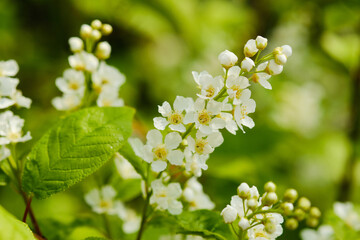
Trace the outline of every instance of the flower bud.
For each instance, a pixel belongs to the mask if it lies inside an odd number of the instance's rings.
[[[111,53],[111,47],[109,43],[105,41],[104,42],[100,42],[97,46],[95,54],[99,59],[104,60],[109,58]]]
[[[291,56],[292,54],[292,48],[288,45],[284,45],[281,47],[281,51],[287,58]]]
[[[258,206],[258,202],[253,198],[249,198],[251,199],[247,200],[247,207],[252,210],[254,211]]]
[[[235,208],[229,205],[228,205],[222,210],[221,215],[222,217],[223,215],[224,222],[228,224],[229,223],[231,223],[235,221],[237,217],[237,212]]]
[[[248,199],[250,196],[250,188],[248,184],[244,182],[245,183],[241,183],[239,187],[237,189],[238,196],[243,199]]]
[[[270,192],[266,194],[264,199],[263,200],[264,205],[266,206],[270,206],[274,204],[278,201],[278,198],[275,192]]]
[[[239,226],[243,231],[250,227],[250,223],[248,219],[244,217],[242,217],[239,222],[238,224]]]
[[[310,211],[309,213],[311,217],[316,218],[320,218],[321,216],[321,210],[320,212],[319,208],[315,207],[311,207]]]
[[[262,50],[266,48],[267,44],[267,39],[261,36],[257,36],[256,41],[255,39],[256,43],[256,47],[260,50]]]
[[[267,192],[275,192],[276,190],[276,185],[272,182],[270,181],[266,183],[264,187],[264,190]]]
[[[90,37],[92,33],[92,29],[89,25],[85,24],[83,24],[80,29],[80,36],[84,39],[88,38]]]
[[[219,54],[218,59],[223,67],[226,69],[228,69],[235,65],[238,60],[237,56],[233,53],[227,50],[225,50]]]
[[[286,228],[288,228],[290,230],[295,230],[298,226],[298,222],[297,220],[293,218],[290,218],[286,220],[285,224]]]
[[[241,62],[241,69],[246,72],[250,72],[250,71],[255,65],[254,61],[251,59],[247,57]]]
[[[253,57],[258,51],[258,49],[256,45],[256,41],[252,39],[251,39],[245,44],[244,49],[244,55],[247,57]]]
[[[287,216],[291,215],[294,209],[294,207],[292,203],[286,202],[284,203],[282,203],[281,207],[283,210],[285,215]]]
[[[101,28],[102,26],[102,22],[100,20],[96,19],[97,20],[93,20],[91,23],[91,27],[94,29],[98,29],[97,30]]]
[[[279,54],[275,55],[275,60],[276,64],[283,65],[287,62],[287,58],[285,54]]]
[[[265,225],[265,231],[270,234],[274,233],[276,230],[276,225],[274,223],[270,222],[266,222]]]
[[[91,38],[96,41],[98,41],[101,37],[102,36],[100,32],[101,31],[96,30],[92,30],[91,34]]]
[[[319,222],[318,218],[313,218],[311,217],[306,220],[306,224],[310,227],[315,228],[319,223]]]
[[[310,200],[305,197],[301,197],[298,202],[297,205],[302,209],[305,211],[308,211],[310,209],[311,205],[311,204]]]
[[[281,73],[283,69],[283,66],[281,65],[276,64],[274,60],[270,60],[265,70],[269,75],[277,75]]]
[[[305,219],[306,214],[302,209],[298,208],[294,211],[295,218],[299,221],[301,221]]]
[[[298,194],[296,190],[294,189],[287,189],[284,194],[284,201],[288,202],[293,203],[295,202],[298,196]]]
[[[83,50],[84,45],[83,40],[79,39],[81,38],[76,37],[72,37],[69,39],[69,43],[71,51],[75,53],[75,52],[79,52]]]
[[[252,186],[250,189],[250,198],[257,199],[255,200],[259,199],[260,195],[256,187],[257,186]]]
[[[106,36],[112,33],[113,29],[111,25],[109,24],[103,24],[101,31],[103,34],[104,35]]]

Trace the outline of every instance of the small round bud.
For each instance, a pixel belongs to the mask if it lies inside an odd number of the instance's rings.
[[[292,203],[294,203],[298,197],[298,194],[296,190],[294,189],[287,189],[284,194],[284,201]]]
[[[93,40],[98,41],[101,37],[102,36],[100,32],[101,31],[96,30],[92,30],[91,37]]]
[[[265,38],[261,36],[257,36],[256,41],[255,39],[256,43],[256,47],[260,50],[262,50],[266,48],[268,40]]]
[[[310,210],[309,214],[310,214],[311,217],[316,218],[320,218],[321,216],[321,210],[320,212],[319,208],[315,207],[311,207]]]
[[[287,216],[291,215],[294,209],[294,208],[293,204],[288,202],[285,202],[281,204],[281,208],[283,209],[285,215]]]
[[[95,53],[95,54],[99,59],[104,60],[109,58],[111,53],[111,47],[109,43],[105,41],[104,42],[100,42],[97,46]]]
[[[298,222],[297,220],[293,218],[290,218],[286,220],[285,224],[286,228],[288,228],[290,230],[295,230],[298,226]]]
[[[251,198],[247,201],[247,207],[252,210],[254,211],[258,206],[258,203],[255,199]]]
[[[251,59],[247,57],[241,62],[241,69],[246,72],[250,72],[251,70],[255,65],[254,61]]]
[[[92,29],[91,26],[87,25],[88,24],[83,24],[80,29],[80,36],[84,39],[88,38],[90,37],[92,33]]]
[[[259,199],[260,195],[256,187],[257,186],[252,186],[250,189],[250,198],[257,199],[255,200]]]
[[[273,54],[275,55],[282,54],[282,50],[281,47],[277,47],[273,50]]]
[[[285,54],[278,54],[276,55],[275,56],[275,60],[276,64],[283,65],[287,62],[287,56],[286,58]]]
[[[302,209],[298,208],[294,211],[295,218],[299,221],[301,221],[305,219],[306,214]]]
[[[250,223],[248,219],[244,217],[242,217],[239,222],[238,224],[239,226],[243,231],[250,227]]]
[[[94,29],[100,29],[102,26],[102,22],[100,20],[96,19],[97,20],[93,20],[91,23],[91,27]]]
[[[84,46],[83,40],[77,37],[72,37],[69,39],[69,43],[71,51],[75,53],[75,52],[79,52],[83,50]]]
[[[266,183],[264,187],[264,190],[267,192],[275,192],[276,190],[276,185],[272,182],[270,181]]]
[[[228,69],[235,65],[238,60],[238,57],[233,53],[227,50],[225,50],[219,54],[218,59],[223,67],[226,69]]]
[[[297,205],[302,209],[305,211],[308,211],[310,209],[311,205],[311,204],[310,200],[305,197],[301,197],[298,202]]]
[[[288,45],[284,45],[281,47],[281,51],[287,58],[291,56],[292,54],[292,48]]]
[[[274,204],[278,201],[278,198],[275,192],[268,192],[265,196],[264,201],[265,202],[263,202],[265,206],[270,206]]]
[[[265,231],[270,234],[274,233],[276,230],[276,225],[270,222],[266,222],[265,225]]]
[[[248,184],[244,182],[245,183],[241,183],[239,187],[237,189],[238,196],[243,199],[247,199],[250,198],[251,194],[250,193],[250,188]]]
[[[281,65],[275,64],[277,63],[273,60],[270,60],[265,70],[269,75],[276,75],[280,74],[283,70],[283,66]]]
[[[112,33],[113,29],[111,25],[109,24],[103,24],[101,31],[103,34],[104,35],[106,36]]]
[[[253,39],[249,39],[251,40],[248,40],[244,47],[244,55],[247,57],[253,57],[258,51],[258,49],[256,45],[256,41]]]
[[[318,218],[313,218],[311,217],[306,220],[306,224],[310,227],[311,227],[315,228],[319,223],[319,222]]]
[[[228,205],[222,210],[221,215],[223,218],[225,223],[231,223],[235,221],[237,217],[237,212],[235,208],[229,205]]]

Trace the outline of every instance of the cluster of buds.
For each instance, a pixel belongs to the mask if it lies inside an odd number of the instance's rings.
[[[275,51],[260,58],[260,53],[267,45],[267,39],[259,36],[254,40],[249,40],[244,47],[244,53],[245,57],[239,66],[235,66],[239,59],[235,54],[227,50],[219,54],[218,59],[225,73],[214,77],[208,72],[192,72],[194,80],[200,90],[195,100],[189,97],[177,96],[172,106],[167,100],[157,108],[161,116],[153,118],[155,128],[147,133],[145,146],[138,138],[131,143],[138,156],[151,165],[152,170],[157,173],[169,170],[168,165],[172,165],[172,168],[178,168],[179,172],[184,171],[190,176],[200,177],[203,170],[207,170],[207,160],[216,147],[220,146],[224,141],[221,130],[225,129],[234,135],[240,129],[244,133],[244,126],[252,128],[256,125],[249,114],[255,112],[256,104],[251,97],[250,85],[251,81],[258,83],[268,89],[272,89],[268,79],[273,75],[280,73],[274,69],[274,65],[282,70],[282,66],[274,62],[276,56]],[[279,48],[284,50],[289,57],[292,49],[286,45]]]
[[[302,197],[298,201],[295,208],[294,204],[297,199],[298,195],[297,191],[293,189],[287,189],[282,200],[279,199],[276,193],[276,185],[272,182],[267,182],[264,187],[265,192],[261,197],[255,185],[250,188],[247,183],[242,183],[237,190],[238,194],[232,197],[231,203],[224,208],[221,213],[226,224],[231,224],[234,233],[241,239],[246,239],[255,240],[258,236],[262,236],[268,239],[275,239],[282,234],[283,230],[281,225],[286,218],[285,226],[290,229],[296,229],[299,221],[306,219],[306,223],[314,228],[318,224],[318,220],[321,214],[319,209],[315,207],[311,207],[310,201],[306,198]],[[237,227],[233,225],[237,223]]]
[[[22,129],[25,121],[15,114],[9,109],[13,106],[21,107],[30,108],[31,103],[31,99],[27,98],[23,96],[21,91],[16,88],[19,83],[19,79],[13,77],[19,72],[19,66],[15,60],[9,60],[7,61],[0,61],[0,110],[4,110],[4,112],[0,113],[0,161],[10,157],[11,153],[8,147],[9,144],[15,144],[19,142],[24,142],[30,140],[31,138],[30,132],[28,132],[23,136]],[[12,167],[15,167],[16,163],[12,162]]]
[[[70,48],[73,53],[68,59],[71,68],[65,70],[62,77],[56,79],[56,85],[63,94],[63,96],[54,98],[52,102],[55,108],[63,111],[74,110],[81,107],[90,106],[94,101],[99,106],[123,106],[124,102],[119,96],[119,91],[121,86],[125,81],[124,75],[115,68],[106,64],[105,60],[109,58],[111,53],[111,45],[106,41],[100,41],[103,36],[109,35],[112,31],[112,27],[108,24],[104,24],[99,20],[95,20],[89,25],[85,24],[81,26],[80,33],[80,37],[70,37],[69,42]]]

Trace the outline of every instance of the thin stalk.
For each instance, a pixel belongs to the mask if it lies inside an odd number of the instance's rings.
[[[109,220],[107,215],[106,213],[104,214],[103,215],[104,224],[106,232],[109,238],[112,239],[112,233]]]
[[[27,202],[24,214],[22,220],[25,224],[26,222],[27,216],[30,210],[30,208],[32,200],[32,196],[30,196],[27,201]]]
[[[254,216],[258,214],[274,213],[281,213],[281,211],[277,209],[271,209],[267,210],[264,210],[256,211],[246,217],[249,219],[250,219]]]
[[[186,131],[187,132],[184,132],[183,136],[182,134],[182,139],[186,139],[185,138],[191,131],[195,125],[195,123],[192,123]]]
[[[38,224],[33,211],[30,205],[28,208],[28,209],[31,220],[32,223],[35,230],[35,233],[42,237],[43,236],[41,232],[40,228]],[[21,191],[20,193],[22,196],[26,205],[28,204],[28,199],[25,192]]]

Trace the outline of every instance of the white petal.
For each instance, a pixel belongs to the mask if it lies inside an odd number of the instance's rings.
[[[176,125],[172,124],[168,126],[170,127],[169,128],[172,130],[180,132],[185,132],[186,130],[185,126],[182,124],[178,124]]]
[[[101,191],[102,197],[105,200],[111,200],[116,196],[116,192],[114,188],[111,186],[110,185],[102,187]]]
[[[189,106],[189,101],[188,99],[181,96],[177,96],[174,102],[173,107],[174,105],[174,110],[177,111],[181,112],[188,108]]]
[[[5,76],[14,76],[18,73],[19,69],[19,67],[16,61],[14,60],[9,60],[7,61],[2,61],[0,67],[2,68],[0,72],[2,71]]]
[[[243,119],[242,118],[242,123],[245,127],[246,126],[250,128],[253,128],[255,125],[254,121],[253,120],[253,119],[248,116],[244,116],[246,117]]]
[[[160,114],[161,113],[163,117],[165,117],[169,116],[170,113],[171,115],[172,110],[170,104],[166,101],[161,105],[163,106],[158,106],[158,110]]]
[[[222,104],[221,102],[213,101],[215,100],[211,100],[208,102],[207,109],[208,111],[212,113],[212,115],[216,115],[220,113],[221,112]]]
[[[1,98],[0,101],[0,109],[4,109],[9,107],[15,104],[15,101],[12,100],[7,98]]]
[[[205,100],[200,98],[196,99],[196,100],[194,104],[194,107],[195,111],[200,111],[204,109],[205,105]]]
[[[182,139],[179,133],[175,132],[172,132],[172,133],[167,134],[165,138],[165,145],[167,149],[174,149],[178,147],[182,140]]]
[[[235,76],[239,76],[241,70],[239,66],[235,66],[231,67],[228,71],[228,75],[230,76],[231,75]]]
[[[262,86],[266,89],[267,89],[271,90],[272,88],[271,84],[264,78],[260,78],[259,80],[259,84]]]
[[[195,112],[190,112],[186,113],[186,114],[183,121],[185,125],[186,124],[193,123],[195,122]]]
[[[183,152],[179,150],[174,150],[169,153],[167,159],[168,157],[169,162],[174,165],[179,165],[180,167],[183,163],[183,160],[184,156]]]
[[[169,123],[165,118],[161,117],[156,117],[153,119],[155,128],[159,129],[160,130],[164,130]]]
[[[169,207],[168,209],[169,213],[173,215],[177,215],[181,214],[183,207],[181,202],[179,201],[174,200],[169,203]]]
[[[176,199],[180,197],[182,193],[182,189],[180,184],[178,183],[171,183],[167,186],[167,190],[169,197]]]
[[[157,160],[157,161],[152,162],[151,167],[154,172],[160,172],[166,169],[167,165],[167,163],[166,162],[161,160]]]
[[[147,144],[148,144],[153,147],[156,147],[164,142],[162,142],[163,137],[160,131],[155,129],[153,129],[148,132],[146,137],[147,139]]]
[[[144,145],[140,139],[138,138],[129,138],[128,141],[135,153],[138,157],[143,158],[144,154]]]
[[[203,133],[208,135],[209,134],[213,132],[212,128],[210,126],[200,125],[199,130]]]
[[[211,134],[210,134],[207,139],[207,140],[210,145],[211,146],[215,148],[216,147],[220,146],[223,142],[224,140],[222,134],[220,132],[216,132]]]
[[[220,118],[216,118],[212,119],[210,123],[210,127],[213,129],[221,129],[225,128],[226,124],[225,120]]]
[[[252,113],[255,112],[256,104],[256,102],[252,99],[247,100],[249,101],[244,102],[245,107],[246,105],[246,110],[248,113]]]

